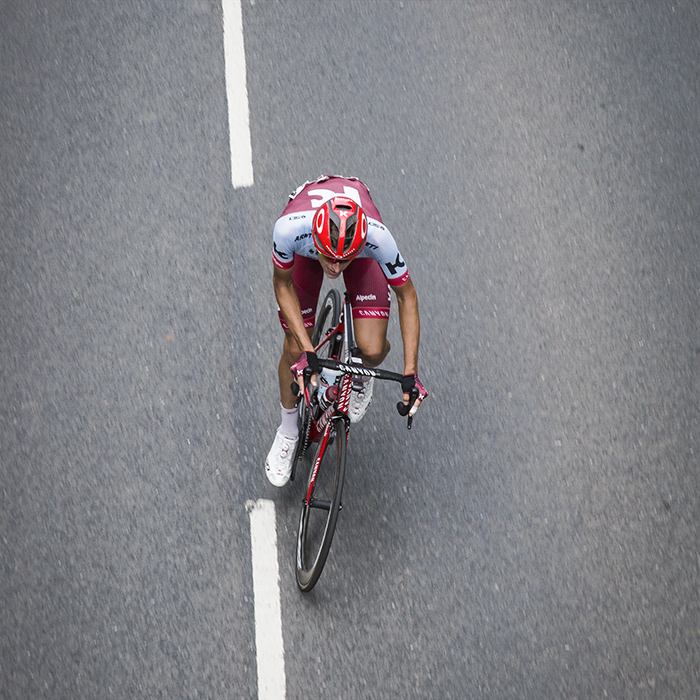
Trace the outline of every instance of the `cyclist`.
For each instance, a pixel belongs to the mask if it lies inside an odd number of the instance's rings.
[[[352,303],[355,339],[363,361],[369,367],[378,367],[391,349],[386,336],[390,309],[390,286],[396,293],[404,356],[403,400],[407,405],[410,391],[415,387],[420,393],[411,410],[412,415],[428,394],[416,375],[420,328],[417,295],[406,265],[389,230],[385,227],[365,185],[359,179],[325,175],[317,180],[307,182],[290,195],[289,202],[275,225],[273,235],[273,282],[281,322],[285,335],[282,355],[278,367],[281,407],[281,422],[266,460],[266,475],[274,486],[283,486],[289,480],[292,459],[298,439],[296,396],[291,392],[290,369],[300,383],[302,370],[308,366],[313,370],[312,383],[316,384],[317,360],[311,340],[318,299],[324,275],[333,280],[342,275]],[[354,379],[349,410],[350,422],[359,422],[366,412],[372,397],[373,379]]]

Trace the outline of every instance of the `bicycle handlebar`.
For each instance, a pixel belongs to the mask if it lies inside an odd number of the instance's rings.
[[[318,358],[318,363],[319,367],[363,377],[371,377],[379,379],[401,383],[403,378],[401,374],[385,370],[369,368],[365,366],[340,362],[329,358]],[[414,388],[411,392],[408,404],[405,404],[401,401],[397,403],[397,410],[402,417],[408,416],[407,427],[410,431],[412,427],[413,415],[408,415],[411,408],[419,396],[418,390]],[[310,379],[310,370],[307,366],[304,371],[304,380],[306,384]],[[299,388],[297,383],[293,381],[292,388],[296,396]]]
[[[402,382],[402,375],[386,370],[369,368],[362,365],[343,363],[332,359],[318,358],[318,363],[320,367],[351,374],[358,376],[372,377],[384,380]]]

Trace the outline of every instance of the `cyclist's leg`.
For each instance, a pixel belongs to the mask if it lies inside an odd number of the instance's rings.
[[[313,330],[318,299],[323,280],[323,272],[319,261],[295,255],[293,275],[294,287],[300,302],[304,323],[310,337]],[[278,372],[280,392],[280,399],[283,407],[291,409],[295,406],[296,398],[291,390],[292,377],[289,368],[298,360],[301,350],[297,342],[289,330],[281,312],[279,312],[280,321],[285,333],[282,353],[278,367]]]
[[[354,326],[356,342],[361,354],[364,364],[370,367],[378,367],[389,353],[391,346],[386,336],[388,324],[388,319],[378,319],[354,318]]]
[[[266,459],[265,466],[266,475],[273,485],[280,487],[286,484],[292,474],[294,457],[299,443],[298,410],[296,406],[296,398],[291,390],[292,377],[289,369],[298,358],[301,351],[298,344],[289,331],[281,312],[280,321],[285,331],[285,337],[282,354],[278,367],[281,408],[281,422],[276,432],[274,440]],[[293,278],[296,292],[299,298],[305,324],[310,336],[313,330],[315,311],[323,277],[323,273],[319,263],[299,256],[295,256]]]
[[[353,307],[353,324],[355,332],[355,340],[366,366],[376,367],[381,364],[390,350],[390,344],[386,336],[388,325],[390,306],[390,293],[388,283],[377,262],[370,258],[356,258],[344,273],[344,279]]]

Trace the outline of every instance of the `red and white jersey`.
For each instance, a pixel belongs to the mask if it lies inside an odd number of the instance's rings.
[[[378,262],[390,285],[399,286],[405,283],[409,278],[407,267],[389,230],[385,227],[365,185],[359,179],[334,176],[325,176],[316,181],[306,183],[298,188],[290,197],[290,201],[275,225],[273,235],[273,262],[279,269],[290,269],[293,265],[294,255],[317,259],[317,254],[312,235],[312,223],[315,212],[321,205],[336,195],[343,195],[352,199],[363,208],[368,220],[367,240],[363,250],[358,257],[373,258]]]

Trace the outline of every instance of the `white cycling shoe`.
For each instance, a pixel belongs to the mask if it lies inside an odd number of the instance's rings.
[[[366,381],[358,381],[353,384],[353,388],[351,394],[348,413],[351,423],[357,423],[363,418],[368,409],[372,399],[373,391],[374,378],[370,378]]]
[[[288,482],[291,474],[292,462],[296,446],[298,442],[298,437],[294,438],[290,438],[283,435],[278,428],[272,446],[267,456],[265,467],[266,475],[271,484],[277,487],[282,487]]]

